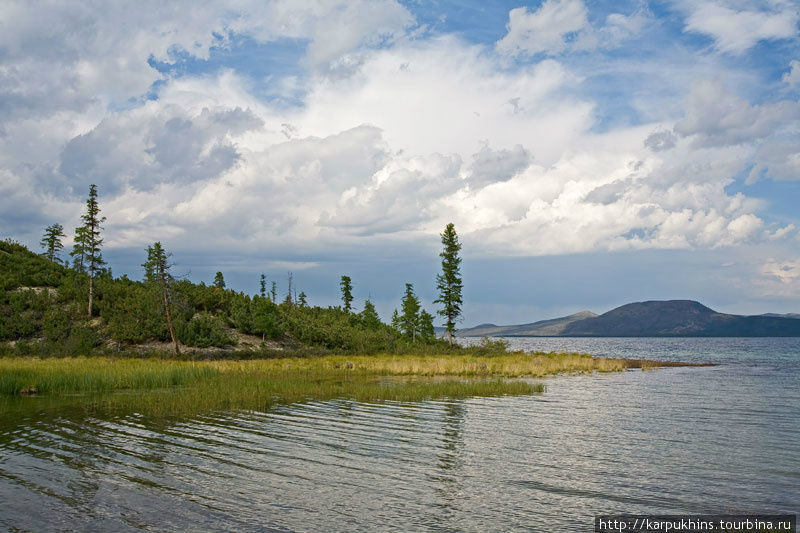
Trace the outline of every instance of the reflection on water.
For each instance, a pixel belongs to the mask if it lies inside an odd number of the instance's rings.
[[[590,531],[595,513],[799,512],[800,497],[800,376],[778,362],[753,365],[734,359],[730,363],[708,368],[675,368],[590,376],[557,377],[548,381],[548,393],[536,396],[373,404],[339,400],[276,406],[267,411],[218,412],[177,419],[152,419],[133,413],[103,416],[74,406],[36,410],[38,398],[24,398],[26,409],[7,410],[0,426],[0,528],[14,530],[238,530],[242,531],[371,530],[487,531],[491,530]]]

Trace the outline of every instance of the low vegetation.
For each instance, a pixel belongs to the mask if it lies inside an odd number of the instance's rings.
[[[620,371],[628,367],[627,360],[595,358],[584,354],[535,354],[511,353],[493,356],[461,355],[420,356],[400,355],[297,357],[242,361],[172,361],[160,359],[143,359],[99,357],[49,358],[10,357],[0,358],[0,394],[7,396],[30,394],[63,394],[109,392],[121,390],[150,390],[174,387],[190,387],[212,384],[224,394],[252,389],[293,399],[312,392],[318,387],[357,381],[361,386],[374,378],[395,377],[447,378],[436,383],[449,387],[452,379],[477,378],[502,381],[508,378],[538,377],[560,373]],[[424,381],[407,385],[419,386]]]
[[[31,396],[49,401],[59,397],[64,402],[105,409],[131,409],[152,414],[181,414],[219,409],[261,409],[275,403],[340,398],[362,401],[417,401],[436,398],[459,398],[475,396],[526,395],[544,392],[544,385],[523,380],[510,380],[505,377],[521,370],[512,357],[505,363],[489,358],[481,359],[472,355],[459,367],[454,357],[449,366],[437,369],[424,357],[379,355],[354,357],[339,356],[243,361],[171,361],[160,359],[140,359],[99,357],[49,358],[8,357],[0,359],[0,394],[6,397],[0,408],[7,409],[15,405],[14,397]],[[496,373],[487,371],[490,361],[508,370]]]

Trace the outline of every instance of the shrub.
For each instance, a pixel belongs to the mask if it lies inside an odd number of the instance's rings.
[[[179,340],[186,345],[203,348],[213,346],[222,347],[234,344],[235,340],[225,330],[222,321],[217,317],[208,313],[203,312],[198,314],[188,321],[178,321],[176,329]]]

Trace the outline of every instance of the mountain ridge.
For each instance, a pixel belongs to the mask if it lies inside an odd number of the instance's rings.
[[[800,336],[800,316],[792,313],[783,315],[771,313],[747,316],[720,313],[694,300],[651,300],[626,304],[599,315],[586,311],[562,317],[525,324],[503,326],[483,325],[459,331],[459,336],[537,336],[570,337],[596,336],[605,337],[670,337],[687,336],[710,337],[765,336]]]

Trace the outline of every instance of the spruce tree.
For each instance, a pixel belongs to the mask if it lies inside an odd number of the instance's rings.
[[[394,309],[390,322],[392,328],[399,331],[401,330],[401,326],[399,313],[398,313],[397,309]]]
[[[364,308],[360,314],[362,324],[368,329],[378,329],[380,325],[380,319],[378,314],[375,308],[373,303],[368,299],[364,303]]]
[[[260,295],[262,298],[266,297],[266,279],[265,274],[262,273],[260,276]]]
[[[431,342],[435,337],[435,331],[433,322],[434,318],[433,316],[425,310],[422,310],[419,315],[419,334],[421,339],[425,342]]]
[[[405,335],[411,338],[412,342],[416,342],[416,338],[419,328],[419,319],[420,303],[414,292],[413,285],[406,282],[406,291],[401,303],[401,314],[399,318],[400,328]]]
[[[341,278],[340,285],[342,294],[342,298],[344,305],[344,310],[349,313],[352,309],[351,304],[353,300],[352,292],[352,288],[351,277],[343,275]]]
[[[224,278],[223,273],[219,271],[215,273],[215,277],[213,282],[213,286],[218,288],[221,289],[225,289],[226,286]]]
[[[85,239],[84,234],[86,233],[84,227],[79,227],[75,229],[75,235],[73,241],[73,248],[69,255],[73,258],[72,267],[76,272],[82,273],[86,273],[85,260],[85,249],[83,243]]]
[[[99,216],[100,210],[97,200],[97,185],[91,184],[89,192],[89,196],[86,203],[86,213],[82,215],[83,225],[76,230],[74,256],[79,265],[81,271],[88,270],[89,280],[88,315],[91,318],[93,310],[94,280],[97,271],[105,264],[100,250],[103,240],[100,236],[100,231],[104,228],[100,225],[107,219]]]
[[[308,306],[307,299],[307,295],[303,292],[301,291],[298,298],[298,302],[299,306],[303,307],[307,307]]]
[[[45,251],[43,255],[51,261],[60,262],[57,253],[64,247],[60,239],[66,236],[63,232],[63,225],[56,223],[47,227],[40,243],[40,244]]]
[[[271,300],[273,303],[277,303],[277,282],[272,280],[271,284],[271,288],[270,292]]]
[[[160,242],[156,242],[151,246],[147,246],[148,260],[142,265],[145,270],[145,278],[148,283],[156,284],[160,287],[162,294],[168,326],[176,355],[180,355],[180,351],[173,324],[170,306],[169,286],[174,280],[169,271],[171,265],[167,262],[170,256],[163,248]]]
[[[449,342],[452,346],[455,332],[455,325],[461,314],[463,284],[461,279],[460,268],[461,259],[459,255],[461,248],[453,223],[449,223],[441,235],[441,241],[444,247],[440,255],[442,259],[442,273],[438,275],[436,279],[440,297],[433,302],[442,304],[443,308],[439,310],[438,314],[446,319],[445,326]]]

